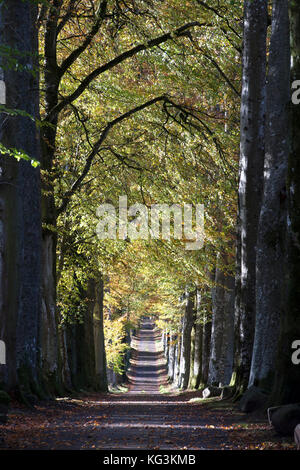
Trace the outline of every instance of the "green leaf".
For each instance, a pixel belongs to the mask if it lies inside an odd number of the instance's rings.
[[[0,143],[0,154],[5,155],[7,155],[15,158],[19,161],[21,159],[28,161],[30,161],[32,166],[36,168],[40,165],[40,162],[36,159],[31,157],[23,151],[15,148],[8,148],[4,146],[4,145]]]

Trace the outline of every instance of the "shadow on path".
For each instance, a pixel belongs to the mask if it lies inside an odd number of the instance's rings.
[[[167,384],[166,364],[158,331],[150,321],[145,321],[138,334],[133,340],[133,348],[129,376],[129,390],[125,393],[90,393],[76,397],[64,397],[51,402],[39,402],[34,410],[30,410],[18,404],[10,410],[8,423],[0,426],[0,436],[4,437],[3,449],[109,449],[201,449],[230,449],[253,448],[272,448],[272,437],[268,423],[254,425],[244,433],[239,425],[244,415],[233,406],[226,405],[212,408],[204,401],[193,401],[192,397],[201,396],[201,391],[181,393]],[[269,439],[270,445],[266,444]]]
[[[137,336],[133,338],[131,365],[128,372],[129,388],[129,393],[132,394],[150,394],[155,394],[160,393],[160,387],[165,387],[168,385],[166,369],[166,361],[164,357],[160,339],[162,338],[150,320],[144,320]]]

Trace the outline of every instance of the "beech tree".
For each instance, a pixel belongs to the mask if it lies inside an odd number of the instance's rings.
[[[240,127],[241,131],[239,183],[239,226],[240,241],[237,245],[238,249],[237,258],[239,265],[237,271],[239,275],[237,289],[239,293],[238,301],[236,305],[240,331],[240,353],[239,376],[237,380],[242,390],[247,388],[250,372],[254,334],[255,317],[256,267],[256,247],[258,232],[258,226],[262,194],[264,157],[265,151],[264,133],[265,125],[265,95],[266,73],[266,43],[268,19],[267,0],[245,0],[244,5],[244,32],[241,107],[241,122]]]
[[[266,390],[271,390],[275,367],[280,319],[285,316],[286,306],[285,284],[286,266],[287,193],[287,174],[289,147],[289,113],[290,91],[290,55],[288,5],[287,1],[274,1],[272,9],[272,27],[269,51],[268,72],[266,79],[266,112],[264,178],[262,202],[260,214],[256,252],[256,311],[255,334],[250,379],[250,385],[254,383],[261,386]]]
[[[299,227],[299,131],[298,133],[300,106],[290,101],[291,110],[290,125],[290,142],[288,159],[287,196],[288,213],[287,232],[287,250],[284,274],[285,283],[283,288],[286,303],[281,315],[280,328],[280,335],[275,372],[275,377],[271,399],[271,404],[278,405],[298,402],[300,381],[300,367],[292,361],[293,343],[300,338],[299,323],[299,245],[298,241]],[[300,10],[297,2],[291,1],[289,5],[291,40],[291,55],[292,59],[291,72],[291,86],[299,79],[300,73],[299,51],[300,47],[299,29],[300,19]],[[281,199],[286,193],[281,194]]]
[[[5,101],[2,105],[0,118],[1,146],[1,241],[0,334],[7,347],[7,364],[1,366],[1,381],[8,390],[17,389],[21,397],[28,402],[39,387],[40,377],[40,344],[39,337],[41,298],[40,293],[41,271],[41,212],[40,169],[30,163],[40,161],[39,129],[37,125],[39,117],[39,93],[38,48],[36,22],[38,7],[30,1],[19,2],[15,0],[0,3],[1,78],[5,84]]]
[[[182,320],[182,341],[180,355],[180,366],[178,381],[178,387],[185,389],[188,387],[190,377],[191,355],[191,334],[194,321],[194,307],[193,294],[189,292],[187,287],[185,294],[185,311]]]

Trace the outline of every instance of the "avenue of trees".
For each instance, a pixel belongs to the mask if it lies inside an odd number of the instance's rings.
[[[143,315],[154,316],[162,334],[169,378],[181,388],[205,388],[207,393],[240,398],[255,389],[257,403],[264,396],[264,407],[300,402],[300,364],[292,360],[293,346],[300,338],[300,266],[299,135],[300,109],[291,96],[300,77],[300,6],[296,0],[183,0],[23,0],[0,0],[0,340],[6,344],[6,364],[0,364],[0,388],[31,404],[38,398],[61,396],[72,390],[105,390],[123,381],[131,335]],[[205,224],[204,248],[187,251],[185,239],[101,239],[96,235],[98,205],[111,204],[117,208],[122,195],[136,208],[132,218],[153,204],[204,204]]]

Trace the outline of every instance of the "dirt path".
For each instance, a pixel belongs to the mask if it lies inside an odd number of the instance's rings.
[[[282,448],[267,423],[245,423],[244,415],[238,412],[236,408],[220,402],[209,403],[201,401],[199,392],[187,392],[183,394],[168,388],[165,363],[158,334],[149,322],[145,322],[137,337],[133,342],[131,365],[129,372],[129,389],[127,393],[92,394],[75,398],[65,398],[50,402],[40,402],[33,411],[16,404],[10,413],[8,423],[0,426],[0,436],[4,437],[3,449],[104,449],[108,450],[119,449],[164,449],[201,449],[261,449]]]
[[[138,334],[138,337],[133,340],[131,360],[131,366],[128,375],[130,385],[129,388],[129,393],[155,394],[159,394],[163,387],[167,386],[166,362],[164,357],[160,341],[161,337],[154,327],[154,324],[149,320],[145,320]]]

